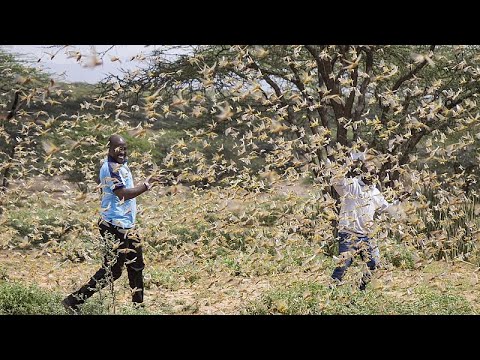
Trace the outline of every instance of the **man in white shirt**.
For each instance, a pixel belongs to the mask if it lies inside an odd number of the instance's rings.
[[[352,264],[354,255],[359,253],[364,262],[365,260],[370,271],[376,269],[378,265],[378,247],[373,248],[369,235],[372,230],[375,211],[393,211],[392,206],[397,204],[397,200],[392,204],[388,203],[378,189],[372,183],[372,175],[375,171],[372,163],[367,161],[366,153],[355,153],[350,155],[350,169],[345,176],[342,172],[333,175],[332,184],[340,197],[341,205],[338,224],[339,246],[339,252],[342,263],[333,270],[332,278],[337,282],[341,281],[347,268]],[[364,290],[371,277],[370,272],[365,272],[361,281],[360,289]]]

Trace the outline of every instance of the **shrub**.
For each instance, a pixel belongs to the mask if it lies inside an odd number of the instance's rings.
[[[383,252],[383,258],[394,266],[403,269],[411,269],[411,270],[415,269],[415,263],[418,256],[414,249],[410,249],[403,244],[395,244]]]
[[[9,315],[35,315],[58,314],[65,314],[64,308],[61,304],[62,297],[60,295],[41,289],[36,286],[26,286],[19,283],[0,281],[0,314]]]

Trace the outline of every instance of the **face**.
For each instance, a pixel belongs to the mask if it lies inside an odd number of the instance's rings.
[[[355,177],[358,176],[362,175],[362,174],[364,171],[365,170],[364,165],[361,161],[357,160],[355,160],[350,166],[349,176]]]
[[[122,138],[118,138],[111,142],[110,146],[109,147],[109,155],[117,162],[122,164],[126,161],[127,157],[127,145],[124,139]]]
[[[349,172],[348,176],[355,177],[360,176],[365,184],[371,184],[373,180],[375,173],[375,165],[369,162],[358,161],[354,161],[351,167],[351,171]]]
[[[367,184],[370,184],[374,181],[376,173],[375,163],[374,165],[373,163],[368,161],[363,164],[362,169],[362,177],[363,181]]]

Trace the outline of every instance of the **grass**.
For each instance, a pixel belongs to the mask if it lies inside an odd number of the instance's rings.
[[[250,302],[243,311],[244,314],[265,314],[305,315],[309,314],[326,315],[434,315],[473,314],[474,310],[465,297],[449,291],[442,293],[423,286],[415,289],[412,294],[411,299],[406,300],[372,289],[361,291],[347,284],[336,288],[332,290],[325,286],[310,282],[299,282],[286,289],[282,288],[271,290],[265,293],[257,300]]]
[[[478,312],[479,306],[471,292],[479,287],[470,284],[475,268],[471,265],[460,275],[447,276],[449,263],[428,256],[405,239],[391,236],[379,240],[381,255],[385,266],[379,276],[365,292],[359,292],[354,284],[359,268],[359,261],[352,266],[347,284],[332,290],[328,288],[328,278],[336,263],[327,248],[336,244],[327,236],[329,223],[317,218],[323,208],[322,199],[309,195],[299,196],[273,192],[254,195],[237,194],[225,188],[206,191],[192,191],[172,195],[143,197],[140,202],[139,229],[144,243],[145,267],[146,308],[133,308],[130,303],[128,280],[125,270],[115,299],[105,290],[91,298],[82,309],[82,314],[193,314],[212,313],[275,314],[470,314]],[[98,201],[77,202],[75,206],[52,197],[32,196],[29,201],[12,196],[1,219],[2,224],[1,243],[6,244],[0,252],[1,312],[11,314],[23,313],[60,314],[64,311],[59,305],[61,298],[91,276],[101,261],[100,241],[95,222]],[[74,229],[61,238],[56,234],[54,240],[36,243],[26,234],[34,228],[44,237],[51,231],[60,231],[72,218],[76,221]],[[440,270],[433,270],[431,264],[437,264]]]
[[[183,286],[187,285],[191,285],[197,282],[201,277],[199,268],[193,263],[187,263],[168,268],[158,267],[151,270],[147,270],[145,273],[145,287],[148,289],[153,288],[153,285],[159,288],[173,290],[177,290]]]
[[[423,191],[424,201],[428,204],[428,208],[418,211],[422,226],[417,232],[427,236],[429,244],[429,255],[438,259],[453,259],[459,257],[476,263],[480,266],[480,249],[477,244],[478,235],[476,235],[480,230],[480,220],[477,214],[479,201],[478,195],[474,193],[467,196],[464,195],[460,196],[452,191],[442,189],[438,190],[424,189]],[[448,201],[445,207],[444,201]]]
[[[44,289],[38,286],[17,281],[12,282],[0,280],[0,315],[68,315],[61,303],[64,296],[57,292]],[[111,302],[108,295],[104,291],[89,299],[81,308],[81,314],[86,315],[103,315],[110,314]],[[149,313],[143,308],[136,309],[129,305],[122,305],[117,313],[122,314],[142,314]]]

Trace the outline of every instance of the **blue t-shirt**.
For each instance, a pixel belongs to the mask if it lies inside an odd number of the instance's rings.
[[[109,223],[122,228],[131,228],[135,225],[136,211],[136,199],[134,198],[124,201],[114,194],[114,190],[122,188],[134,188],[133,178],[126,162],[122,164],[115,161],[112,157],[109,156],[104,162],[100,170],[100,185],[102,190],[101,209],[100,211],[102,219]]]

